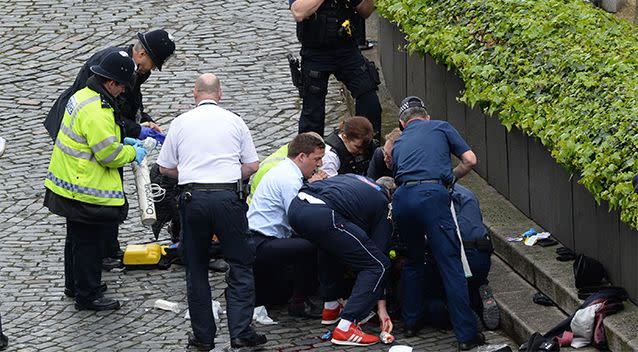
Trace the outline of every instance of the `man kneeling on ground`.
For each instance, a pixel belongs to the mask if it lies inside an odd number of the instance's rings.
[[[319,248],[319,277],[321,294],[325,300],[322,320],[323,324],[339,323],[332,333],[332,343],[340,345],[367,346],[378,342],[379,338],[361,331],[359,324],[369,313],[377,302],[379,318],[382,330],[389,333],[392,329],[392,324],[385,308],[385,300],[380,300],[383,294],[385,279],[389,271],[390,261],[386,254],[388,242],[392,231],[392,225],[388,218],[390,195],[388,189],[361,175],[345,174],[308,184],[301,188],[299,195],[292,200],[289,211],[289,219],[292,229],[301,236],[309,240]],[[337,282],[343,273],[342,263],[348,265],[357,275],[354,286],[345,306],[341,306],[338,300]]]
[[[470,190],[456,183],[452,197],[467,259],[472,275],[467,282],[471,308],[482,320],[486,328],[492,330],[498,327],[500,320],[500,313],[493,296],[491,289],[488,285],[488,276],[491,265],[490,257],[493,250],[492,244],[483,223],[478,200]],[[447,328],[451,327],[447,305],[445,290],[434,258],[428,249],[424,266],[424,285],[425,289],[423,302],[422,323],[441,328]],[[418,329],[406,332],[407,337],[414,336]]]
[[[263,297],[273,273],[280,273],[292,266],[293,274],[292,298],[289,303],[289,314],[295,316],[319,318],[322,312],[307,299],[312,292],[316,278],[316,247],[306,239],[300,238],[294,234],[288,222],[288,212],[291,201],[296,197],[305,180],[311,179],[315,171],[321,165],[325,150],[325,143],[316,133],[301,133],[293,139],[288,146],[287,157],[267,172],[261,179],[250,204],[247,215],[249,228],[253,234],[256,251],[256,255],[254,267],[257,296]]]

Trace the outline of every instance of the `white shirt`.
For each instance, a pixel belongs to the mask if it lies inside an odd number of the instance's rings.
[[[292,201],[297,195],[299,190],[303,184],[303,176],[300,169],[290,158],[286,158],[266,173],[261,180],[254,193],[247,214],[249,228],[265,235],[280,238],[289,238],[293,232],[288,222],[288,209]]]
[[[241,164],[257,162],[258,156],[248,127],[240,117],[233,113],[220,107],[212,100],[202,100],[197,107],[179,116],[173,120],[159,155],[157,162],[160,166],[171,169],[178,168],[178,184],[182,185],[190,183],[230,183],[235,182],[241,178]]]
[[[336,151],[330,145],[326,144],[325,153],[322,159],[322,165],[321,169],[330,177],[336,176],[340,167],[340,160],[338,156]]]

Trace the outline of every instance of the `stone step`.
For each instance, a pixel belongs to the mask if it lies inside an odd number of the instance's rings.
[[[546,306],[538,305],[532,302],[532,297],[538,290],[526,281],[499,257],[493,256],[489,280],[501,312],[501,328],[513,339],[520,344],[525,342],[533,332],[545,332],[567,318],[567,314],[556,306]],[[577,349],[580,351],[597,351],[592,347]],[[570,351],[576,349],[568,348],[561,348],[561,351]]]
[[[477,196],[481,203],[481,208],[485,224],[492,238],[497,255],[519,275],[532,285],[552,299],[565,312],[571,313],[584,302],[578,298],[574,283],[573,268],[573,261],[561,262],[557,260],[555,250],[560,246],[542,247],[537,245],[531,247],[519,242],[507,242],[507,236],[516,237],[533,226],[539,233],[543,228],[529,219],[500,194],[475,173],[471,173],[462,180]],[[638,351],[638,309],[632,302],[628,301],[624,304],[625,309],[620,313],[607,317],[604,322],[610,349],[614,351]],[[531,302],[531,296],[524,304]]]

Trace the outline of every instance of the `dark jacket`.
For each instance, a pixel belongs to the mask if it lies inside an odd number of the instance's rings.
[[[53,213],[74,221],[86,223],[104,223],[121,222],[126,219],[128,211],[128,203],[125,198],[125,204],[121,206],[107,206],[91,204],[63,197],[46,189],[44,200],[44,205]],[[114,110],[114,115],[115,123],[123,127],[125,123],[121,117],[121,112],[116,103],[115,98],[111,95],[101,86],[97,80],[90,78],[86,82],[86,86],[100,94],[103,106],[111,106]],[[120,177],[123,179],[123,169],[119,168]],[[121,134],[120,141],[124,138]]]
[[[66,105],[71,96],[81,89],[87,86],[87,81],[93,74],[90,70],[91,66],[100,64],[104,57],[108,54],[115,51],[126,51],[132,58],[132,52],[133,44],[126,47],[110,47],[99,51],[92,55],[81,68],[72,86],[65,90],[57,99],[54,103],[45,120],[44,125],[52,139],[55,141],[63,118]],[[150,72],[142,75],[135,74],[130,89],[127,87],[126,91],[116,99],[116,103],[119,107],[123,121],[123,126],[126,136],[137,138],[139,136],[141,128],[138,122],[153,121],[149,115],[143,112],[142,96],[140,88],[150,75]]]
[[[329,145],[339,158],[340,162],[340,166],[336,173],[341,174],[351,173],[361,175],[366,175],[371,157],[378,142],[374,140],[370,142],[363,154],[355,156],[348,151],[343,141],[339,136],[339,131],[335,130],[323,140]]]

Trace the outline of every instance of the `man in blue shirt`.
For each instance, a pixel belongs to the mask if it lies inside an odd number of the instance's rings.
[[[299,134],[289,143],[287,157],[264,175],[255,191],[247,213],[249,227],[255,240],[256,255],[254,269],[258,304],[277,302],[282,291],[289,295],[288,288],[270,284],[274,281],[279,281],[288,267],[292,267],[293,275],[292,297],[289,303],[289,315],[316,318],[321,317],[321,310],[313,305],[307,298],[315,287],[316,277],[316,248],[308,240],[295,236],[288,222],[288,210],[291,202],[297,195],[305,180],[311,179],[316,170],[321,166],[325,150],[325,145],[321,137],[311,132]],[[272,273],[277,273],[276,279]]]
[[[472,276],[467,279],[468,285],[468,292],[472,309],[482,318],[487,329],[494,329],[498,326],[500,319],[498,307],[495,302],[488,284],[488,276],[491,265],[490,257],[493,250],[492,244],[484,226],[478,200],[470,190],[456,183],[451,194],[465,251]],[[423,322],[439,327],[447,327],[450,323],[449,316],[446,306],[445,290],[433,256],[430,249],[426,255],[424,274],[425,280],[424,307],[422,314]]]
[[[454,127],[444,121],[432,121],[421,98],[409,97],[402,101],[399,112],[399,123],[403,131],[402,135],[395,143],[392,153],[394,178],[399,187],[395,193],[393,203],[393,216],[398,225],[401,239],[407,248],[406,259],[402,272],[402,315],[406,329],[406,335],[413,336],[417,333],[419,321],[423,307],[424,273],[423,267],[426,246],[424,234],[428,233],[428,240],[446,291],[449,312],[454,332],[461,350],[468,350],[484,343],[484,336],[477,331],[477,327],[470,305],[464,267],[461,260],[462,244],[457,235],[455,222],[450,209],[451,199],[449,189],[457,179],[467,175],[476,163],[476,156]],[[451,158],[452,153],[459,158],[461,162],[452,169]]]
[[[367,346],[379,342],[378,337],[362,332],[358,325],[370,312],[376,303],[383,332],[391,332],[392,324],[385,308],[385,300],[380,300],[390,265],[390,261],[386,254],[392,226],[388,215],[389,211],[390,193],[386,188],[363,176],[351,174],[343,174],[324,180],[310,183],[302,187],[297,197],[292,200],[289,211],[289,222],[294,231],[314,244],[319,248],[319,271],[320,291],[325,301],[322,323],[327,325],[339,322],[332,335],[332,343],[340,345]],[[354,286],[345,306],[340,306],[338,285],[339,279],[343,274],[343,264],[349,265],[357,275]]]

